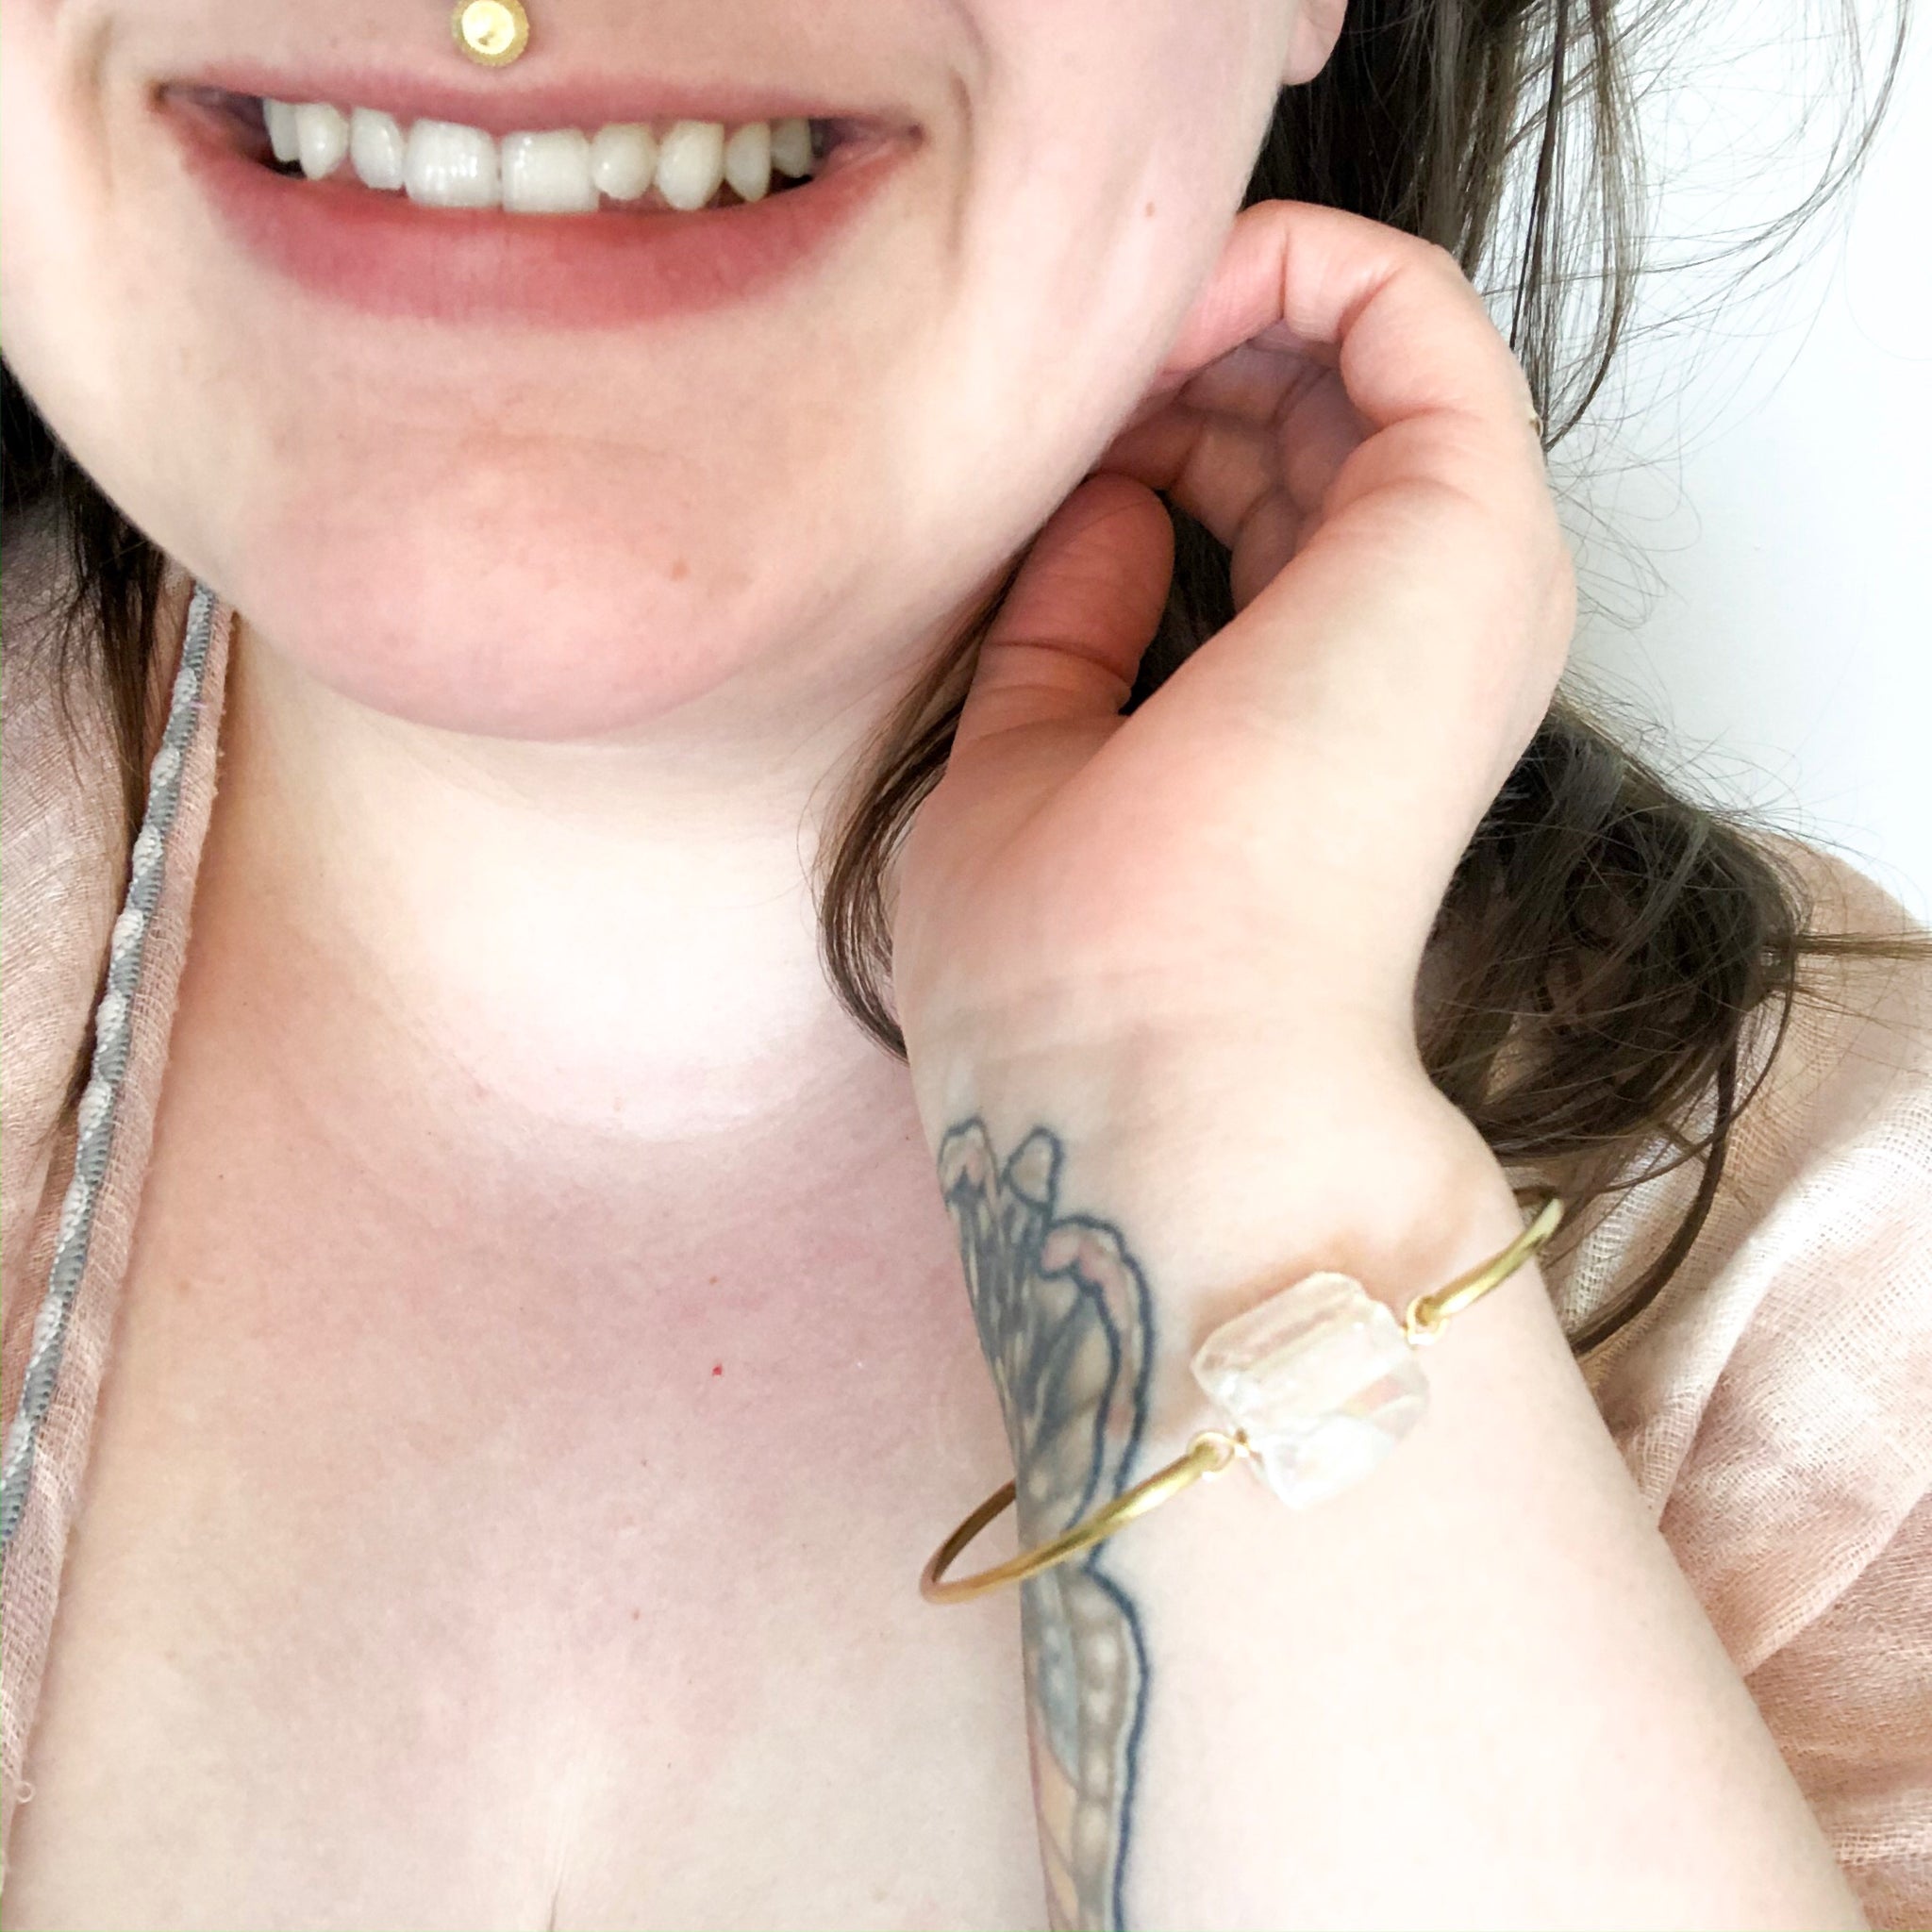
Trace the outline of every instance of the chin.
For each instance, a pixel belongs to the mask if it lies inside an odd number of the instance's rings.
[[[487,525],[418,516],[377,528],[347,528],[300,517],[247,533],[236,566],[210,577],[265,645],[345,698],[410,723],[479,736],[558,741],[617,735],[698,699],[742,670],[785,628],[780,613],[760,608],[741,544],[711,551],[648,539],[634,530],[591,541],[581,528],[504,538]],[[767,555],[768,586],[783,564]]]

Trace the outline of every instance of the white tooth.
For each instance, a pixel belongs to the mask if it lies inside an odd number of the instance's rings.
[[[591,174],[596,188],[614,200],[628,201],[639,199],[651,186],[658,160],[657,143],[648,127],[640,124],[617,124],[601,127],[591,142]]]
[[[679,122],[673,125],[660,142],[656,178],[658,190],[673,208],[688,210],[703,208],[715,194],[724,178],[724,130],[721,123]]]
[[[404,187],[406,139],[395,118],[386,113],[357,108],[350,116],[349,149],[352,163],[359,179],[370,188],[394,191]]]
[[[761,122],[739,127],[725,143],[723,160],[724,178],[745,203],[761,199],[769,190],[771,169],[771,125]]]
[[[300,155],[295,108],[291,104],[265,98],[263,102],[264,118],[275,158],[281,163],[296,160]]]
[[[810,128],[808,119],[793,117],[772,123],[771,162],[777,171],[791,176],[803,177],[811,172],[813,158]]]
[[[405,165],[405,188],[409,199],[421,205],[455,208],[476,208],[499,206],[497,144],[486,132],[466,125],[425,119],[414,122],[408,140]]]
[[[554,213],[596,211],[599,193],[591,179],[589,138],[575,128],[539,132],[518,132],[505,136],[501,143],[502,200],[505,209],[523,212]]]
[[[308,103],[297,106],[294,111],[300,161],[305,174],[310,180],[326,176],[338,167],[348,150],[348,121],[337,108],[325,103]]]

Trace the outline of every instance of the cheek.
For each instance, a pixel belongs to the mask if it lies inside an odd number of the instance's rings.
[[[123,304],[109,258],[104,258],[106,157],[99,144],[85,142],[64,88],[55,45],[56,8],[42,0],[5,0],[0,9],[0,286],[1,341],[8,366],[74,446],[107,444],[119,388],[115,315]],[[125,448],[117,482],[141,466],[132,448]],[[123,444],[137,444],[144,439],[144,425],[133,424]]]
[[[1285,23],[1253,0],[971,0],[990,50],[960,154],[961,202],[954,238],[959,291],[940,352],[948,376],[928,394],[922,441],[969,452],[971,466],[1001,476],[1042,518],[1134,406],[1216,260],[1276,99]]]

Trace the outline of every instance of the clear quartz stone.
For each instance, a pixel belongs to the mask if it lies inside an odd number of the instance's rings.
[[[1198,1349],[1191,1365],[1196,1380],[1229,1423],[1245,1433],[1256,1454],[1255,1472],[1286,1505],[1300,1508],[1321,1502],[1371,1474],[1420,1419],[1426,1405],[1427,1384],[1395,1313],[1346,1275],[1324,1271],[1301,1280],[1217,1328]]]

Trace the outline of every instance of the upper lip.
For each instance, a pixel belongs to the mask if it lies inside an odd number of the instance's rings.
[[[780,89],[683,84],[641,76],[629,79],[597,76],[525,82],[498,75],[487,87],[367,67],[305,68],[300,74],[241,63],[224,65],[173,77],[159,90],[204,88],[291,103],[320,102],[388,112],[405,123],[425,118],[468,125],[498,137],[515,132],[574,126],[591,129],[609,123],[686,120],[739,125],[794,117],[833,120],[880,132],[911,130],[917,125],[907,115],[844,104]]]

